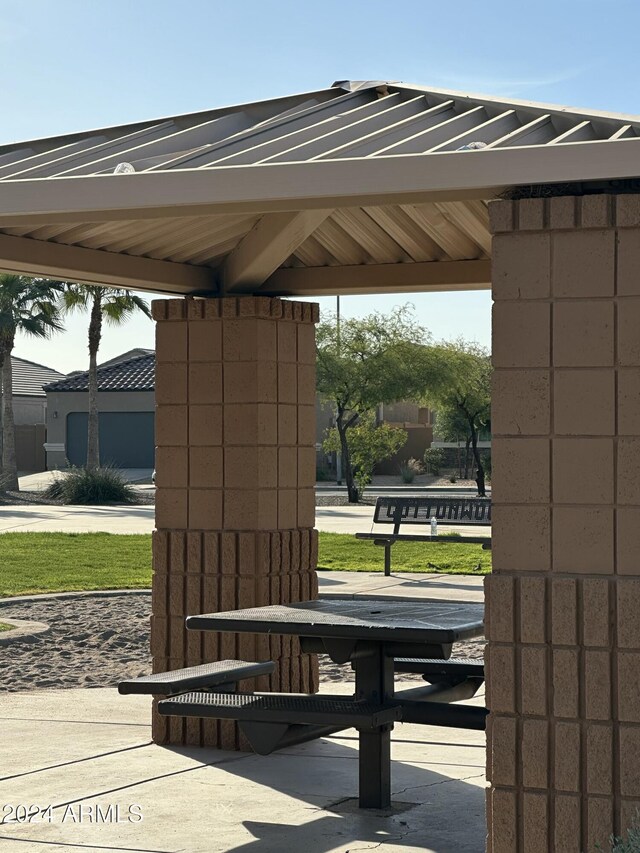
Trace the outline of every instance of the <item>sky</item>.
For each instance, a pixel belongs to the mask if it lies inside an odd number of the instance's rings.
[[[446,3],[429,0],[350,0],[294,0],[16,0],[0,0],[0,144],[246,102],[327,87],[336,80],[390,80],[491,95],[640,114],[636,40],[640,25],[640,4],[635,0],[540,0],[528,3],[499,0],[458,0]],[[399,304],[413,303],[417,319],[438,339],[464,338],[490,346],[490,293],[468,292],[341,298],[341,313],[356,317],[376,310],[385,312]],[[19,338],[14,354],[65,371],[87,368],[86,316],[69,317],[66,333],[44,342]],[[153,323],[141,317],[116,330],[106,328],[100,355],[102,361],[134,347],[153,347]],[[335,310],[335,299],[320,299],[322,310]]]

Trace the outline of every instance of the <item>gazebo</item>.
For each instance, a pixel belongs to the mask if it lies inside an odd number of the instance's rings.
[[[497,99],[382,81],[339,81],[329,88],[282,98],[0,147],[0,269],[165,293],[173,298],[153,302],[157,329],[157,492],[151,645],[156,669],[176,668],[226,656],[274,658],[278,670],[262,687],[309,692],[317,687],[316,663],[289,640],[224,636],[220,642],[184,631],[185,613],[308,599],[316,595],[317,537],[314,529],[314,323],[319,319],[314,304],[277,297],[493,288],[493,506],[493,572],[487,583],[489,746],[489,849],[495,853],[590,850],[627,826],[640,800],[640,199],[640,117]],[[233,726],[154,718],[156,742],[241,746]]]

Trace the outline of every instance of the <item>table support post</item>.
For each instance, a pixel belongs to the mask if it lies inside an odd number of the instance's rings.
[[[369,731],[359,731],[359,804],[361,808],[388,808],[391,801],[391,780],[390,735],[393,725],[388,724]],[[394,673],[393,666],[393,659],[386,657],[383,653],[382,645],[377,644],[359,651],[355,659],[356,685],[356,699],[378,703],[382,703],[392,698]]]

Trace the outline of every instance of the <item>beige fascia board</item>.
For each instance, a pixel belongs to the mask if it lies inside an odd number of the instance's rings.
[[[176,294],[211,293],[215,290],[214,273],[212,269],[73,246],[0,234],[0,269],[6,272],[48,277],[85,283],[104,284],[118,287]]]
[[[58,221],[85,222],[251,212],[291,211],[309,209],[418,203],[476,198],[489,199],[510,186],[631,178],[640,176],[640,137],[635,138],[472,151],[398,155],[298,163],[256,165],[135,174],[58,178],[0,182],[0,228],[28,224],[47,224]]]
[[[331,266],[308,268],[280,268],[269,278],[259,292],[263,294],[287,296],[311,296],[334,295],[475,290],[491,289],[491,263],[489,259],[476,260],[386,264],[365,264],[354,266]]]

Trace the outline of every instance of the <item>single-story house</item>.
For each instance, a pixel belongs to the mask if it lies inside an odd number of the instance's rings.
[[[46,463],[44,446],[46,438],[46,415],[47,399],[43,386],[64,378],[64,374],[46,366],[24,359],[12,356],[13,395],[13,408],[15,427],[17,461],[19,472],[36,472],[45,470]]]
[[[154,423],[155,403],[155,354],[151,351],[123,360],[114,359],[98,368],[98,393],[100,452],[102,464],[111,464],[123,468],[153,468],[155,451]],[[70,465],[78,466],[86,464],[88,409],[88,371],[74,374],[46,386],[47,408],[47,469],[59,469]]]

